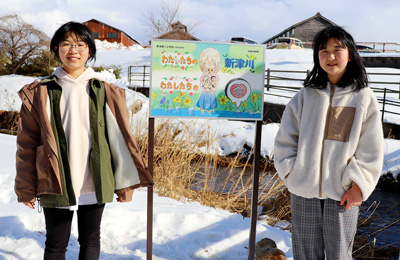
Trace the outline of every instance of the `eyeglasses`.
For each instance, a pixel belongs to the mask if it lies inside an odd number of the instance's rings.
[[[70,51],[72,48],[73,46],[78,52],[82,52],[86,50],[88,46],[87,44],[81,43],[76,44],[66,43],[60,43],[59,46],[62,51]]]

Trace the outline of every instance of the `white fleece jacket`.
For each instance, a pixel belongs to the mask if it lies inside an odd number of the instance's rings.
[[[296,195],[307,198],[332,199],[340,202],[343,195],[351,186],[353,182],[360,186],[364,201],[369,197],[376,185],[381,173],[383,162],[383,133],[378,103],[374,94],[369,87],[363,89],[356,93],[349,87],[344,88],[332,87],[328,84],[325,89],[302,88],[287,105],[283,115],[280,127],[275,140],[274,155],[274,163],[279,176],[284,180],[290,192]]]

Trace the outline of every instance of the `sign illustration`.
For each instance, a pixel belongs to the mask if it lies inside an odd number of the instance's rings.
[[[264,84],[264,51],[265,47],[260,45],[217,43],[195,42],[189,41],[154,40],[153,39],[151,61],[150,117],[185,117],[237,119],[244,120],[262,120]]]

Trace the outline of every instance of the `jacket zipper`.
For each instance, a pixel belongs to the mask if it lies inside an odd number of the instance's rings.
[[[319,196],[321,199],[322,195],[322,187],[323,167],[323,163],[324,147],[324,143],[327,138],[331,120],[332,101],[335,89],[335,86],[329,84],[330,88],[330,93],[329,104],[327,112],[326,121],[325,125],[324,134],[322,142],[322,146],[320,164],[320,169],[319,188]]]

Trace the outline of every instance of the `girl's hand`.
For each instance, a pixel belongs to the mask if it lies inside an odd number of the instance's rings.
[[[35,207],[35,202],[23,202],[24,205],[32,209],[36,208]]]
[[[361,190],[357,184],[354,184],[350,189],[346,191],[341,200],[340,205],[344,205],[345,209],[348,210],[353,206],[360,206],[362,202],[363,199]]]

